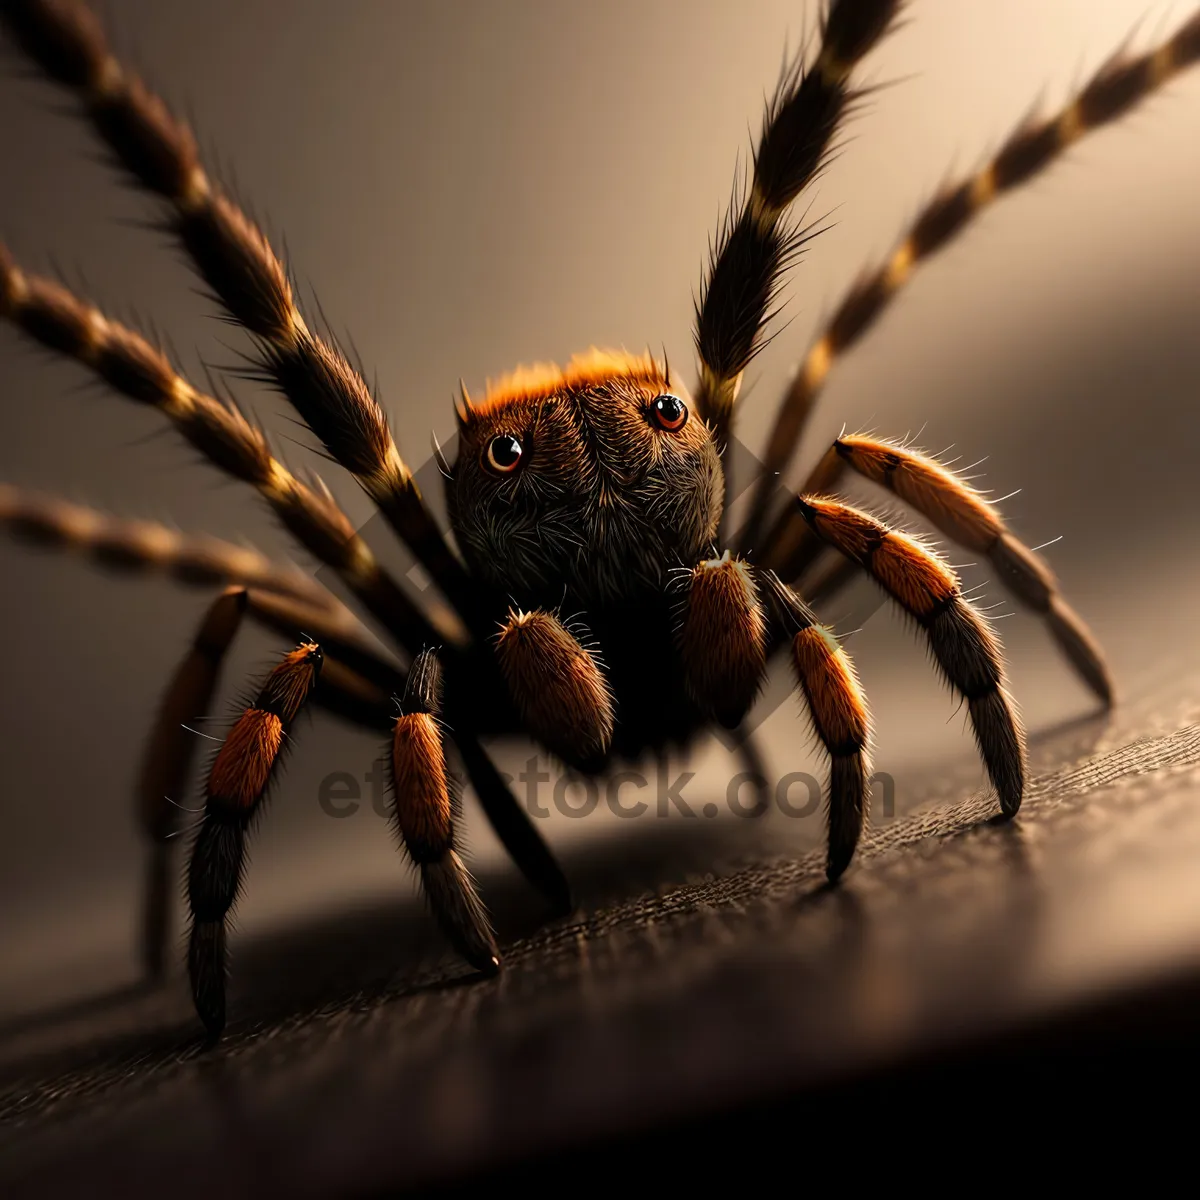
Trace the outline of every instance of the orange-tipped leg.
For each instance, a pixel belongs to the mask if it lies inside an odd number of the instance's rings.
[[[500,968],[500,958],[487,914],[455,845],[454,810],[438,718],[441,704],[441,668],[435,650],[425,650],[414,660],[393,733],[391,757],[395,820],[406,850],[419,870],[425,895],[441,928],[457,951],[476,969],[492,975]]]
[[[999,642],[985,621],[962,596],[957,576],[937,555],[911,537],[888,528],[876,518],[835,500],[808,496],[797,498],[799,510],[814,532],[868,572],[924,629],[937,663],[951,685],[967,699],[976,740],[1005,815],[1016,815],[1022,800],[1025,778],[1025,741],[1019,719],[1004,687],[1003,662]]]
[[[160,978],[166,970],[167,952],[172,938],[175,859],[174,851],[184,809],[180,801],[187,786],[199,736],[190,726],[212,711],[212,702],[227,652],[246,615],[268,629],[294,641],[311,634],[326,648],[316,702],[354,724],[373,729],[391,728],[389,696],[403,685],[403,675],[377,657],[359,635],[359,626],[349,612],[334,604],[320,607],[286,595],[232,586],[213,602],[165,690],[143,752],[136,794],[138,818],[149,845],[141,924],[141,954],[148,978]]]
[[[925,517],[938,531],[970,550],[988,557],[1004,581],[1021,602],[1043,617],[1061,650],[1093,693],[1108,707],[1113,703],[1114,685],[1098,641],[1062,595],[1057,580],[1046,561],[1017,538],[1006,526],[996,507],[963,478],[933,458],[903,446],[863,436],[843,436],[834,443],[807,480],[803,492],[829,493],[837,484],[847,467],[890,491]],[[815,540],[799,512],[784,513],[772,537],[766,560],[789,579],[795,579],[812,560]]]
[[[819,624],[809,607],[771,572],[761,572],[778,621],[791,635],[792,664],[817,737],[830,758],[827,877],[831,883],[838,881],[851,862],[861,836],[869,808],[869,756],[870,720],[866,701],[851,660],[831,630]]]
[[[225,1025],[226,919],[241,886],[245,836],[285,745],[288,730],[314,690],[322,661],[321,649],[314,643],[306,642],[293,649],[268,676],[251,706],[242,713],[221,745],[208,776],[204,816],[192,847],[188,873],[188,898],[192,921],[188,960],[189,974],[195,1007],[211,1038],[218,1037]]]

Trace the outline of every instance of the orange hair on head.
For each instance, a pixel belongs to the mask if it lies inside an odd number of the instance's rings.
[[[616,378],[667,386],[669,382],[667,365],[658,363],[650,354],[635,355],[626,351],[591,347],[586,351],[575,355],[564,365],[546,362],[537,362],[519,366],[495,381],[489,380],[483,400],[466,402],[464,419],[468,421],[474,417],[493,412],[515,402],[537,399],[596,386]]]

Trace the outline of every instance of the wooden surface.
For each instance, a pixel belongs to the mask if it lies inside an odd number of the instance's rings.
[[[957,1048],[1000,1046],[1024,1029],[1049,1028],[1042,1054],[1087,1029],[1086,1012],[1120,1002],[1123,1037],[1158,1019],[1151,997],[1200,977],[1200,735],[1198,694],[1186,672],[1151,678],[1111,717],[1087,718],[1034,739],[1034,782],[1016,824],[991,823],[992,801],[951,774],[930,785],[915,811],[878,829],[840,891],[823,889],[818,858],[776,844],[751,861],[723,862],[718,838],[672,829],[630,845],[591,847],[567,863],[581,895],[576,917],[540,928],[536,901],[511,876],[487,881],[508,946],[505,972],[493,982],[469,981],[446,962],[419,915],[384,906],[253,942],[237,954],[230,1032],[216,1051],[202,1051],[181,983],[155,995],[124,992],[8,1022],[0,1032],[0,1176],[6,1194],[58,1194],[99,1176],[124,1194],[169,1187],[172,1195],[365,1194],[486,1171],[629,1137],[703,1135],[717,1117],[780,1097],[834,1093],[850,1081],[895,1078]]]

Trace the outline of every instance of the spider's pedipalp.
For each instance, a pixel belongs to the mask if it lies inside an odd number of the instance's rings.
[[[425,613],[413,603],[382,566],[330,494],[306,486],[272,455],[264,433],[234,408],[196,389],[172,368],[165,354],[139,333],[109,318],[55,282],[20,270],[0,244],[0,314],[41,343],[86,365],[119,393],[161,410],[195,449],[223,471],[255,487],[302,546],[335,570],[370,610],[413,653],[421,644],[437,638],[459,645],[466,639],[460,624],[444,612]]]
[[[851,660],[830,628],[820,625],[809,606],[772,571],[758,571],[777,621],[791,641],[792,664],[815,734],[830,759],[827,878],[834,883],[849,866],[862,833],[869,805],[869,761],[870,719],[866,700]]]
[[[424,892],[441,927],[455,948],[476,969],[490,974],[499,969],[500,958],[488,916],[458,851],[455,838],[455,806],[450,789],[441,730],[438,720],[441,709],[441,667],[435,651],[427,648],[414,659],[393,731],[390,757],[393,794],[393,814],[406,851],[419,870]]]
[[[939,531],[970,550],[986,555],[1007,585],[1023,603],[1044,617],[1056,641],[1093,692],[1108,706],[1113,700],[1113,682],[1097,640],[1062,596],[1057,580],[1047,563],[1009,531],[995,506],[959,475],[929,456],[900,445],[862,436],[841,436],[818,463],[802,490],[807,493],[831,491],[847,468],[886,488],[927,518]],[[780,570],[786,579],[798,577],[820,544],[801,513],[793,512],[780,522],[778,536],[769,539],[764,562]]]
[[[615,718],[613,701],[605,676],[594,658],[552,613],[537,610],[530,612],[510,612],[496,640],[496,659],[526,728],[549,749],[573,765],[585,765],[603,757],[611,743]]]
[[[1020,807],[1024,788],[1025,766],[1024,735],[1014,708],[1004,688],[1003,662],[999,643],[985,621],[962,596],[957,576],[937,555],[911,537],[888,528],[876,518],[841,502],[813,496],[797,497],[798,508],[815,533],[869,573],[924,630],[934,657],[947,680],[968,702],[975,736],[1005,815],[1013,816]]]
[[[244,711],[227,734],[213,762],[208,776],[204,816],[192,847],[188,870],[188,899],[192,920],[188,961],[194,1003],[210,1035],[216,1037],[225,1025],[225,922],[240,890],[243,872],[245,835],[263,797],[286,741],[287,733],[316,686],[322,658],[318,644],[301,643],[268,675],[251,706]]]
[[[778,410],[768,440],[748,519],[741,536],[741,546],[761,546],[776,478],[785,471],[800,442],[806,423],[835,362],[858,344],[911,277],[914,268],[954,241],[977,215],[993,201],[1024,184],[1056,162],[1082,135],[1115,121],[1187,67],[1200,61],[1200,14],[1196,12],[1166,41],[1140,54],[1112,58],[1057,114],[1020,125],[988,162],[970,176],[940,189],[918,214],[887,260],[860,275],[813,341]]]
[[[690,572],[683,612],[676,633],[688,690],[697,704],[729,729],[736,727],[754,702],[766,672],[766,620],[750,565],[725,553],[721,558],[702,562]]]
[[[77,92],[97,133],[133,180],[171,205],[171,226],[199,273],[231,315],[261,340],[260,365],[338,462],[351,471],[461,613],[472,614],[475,601],[465,572],[440,532],[396,446],[382,408],[341,350],[309,328],[297,305],[286,270],[259,227],[206,174],[190,129],[170,112],[164,102],[113,57],[96,15],[76,0],[4,0],[0,14],[23,49],[48,75]]]
[[[703,417],[714,425],[718,441],[725,444],[742,375],[762,346],[764,329],[771,318],[781,277],[804,242],[808,231],[789,228],[784,217],[790,205],[826,163],[836,133],[855,97],[848,80],[852,68],[879,42],[902,8],[902,0],[833,0],[823,22],[821,50],[809,69],[800,63],[786,75],[769,109],[754,156],[753,172],[748,194],[738,214],[730,213],[712,257],[695,316],[695,338],[701,366],[701,385],[696,397]]]

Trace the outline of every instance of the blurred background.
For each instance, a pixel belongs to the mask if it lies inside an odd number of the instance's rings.
[[[453,431],[451,395],[461,375],[472,390],[521,361],[562,358],[589,345],[666,346],[675,365],[690,361],[692,305],[709,240],[784,58],[812,27],[816,5],[800,0],[600,5],[213,0],[201,6],[106,0],[104,10],[118,48],[194,124],[214,166],[286,248],[306,303],[318,296],[335,332],[349,334],[378,383],[402,450],[415,465]],[[1039,183],[996,206],[951,250],[921,271],[864,346],[831,376],[794,480],[844,426],[918,439],[982,466],[1015,529],[1033,546],[1062,538],[1047,552],[1069,596],[1108,648],[1122,694],[1140,696],[1195,663],[1200,649],[1189,599],[1198,588],[1200,319],[1200,72],[1192,71],[1116,127],[1088,138]],[[141,850],[130,800],[142,740],[161,689],[210,597],[169,583],[105,577],[74,559],[0,543],[0,611],[7,634],[0,691],[4,775],[0,794],[0,1014],[12,1017],[134,979]],[[834,218],[786,285],[788,326],[753,367],[741,402],[739,437],[754,450],[809,336],[862,267],[877,260],[940,181],[977,164],[1037,102],[1054,107],[1120,44],[1147,45],[1175,26],[1191,6],[1152,0],[915,0],[907,23],[866,64],[865,79],[883,84],[850,127],[844,151],[811,195],[812,212]],[[154,207],[119,184],[56,91],[28,79],[12,54],[0,70],[0,119],[5,141],[0,232],[28,269],[57,271],[112,313],[150,320],[169,337],[189,375],[235,362],[240,335],[217,321],[173,248],[135,222]],[[153,412],[80,386],[84,375],[0,327],[0,480],[290,554],[293,550],[254,495],[196,461]],[[256,841],[238,925],[248,935],[412,890],[387,824],[365,803],[352,818],[333,820],[319,806],[319,781],[337,771],[362,780],[379,751],[374,739],[321,716],[304,728]],[[897,813],[914,803],[905,781],[952,768],[979,786],[969,732],[909,629],[884,610],[849,642],[875,711],[878,767],[895,776]],[[1013,688],[1034,731],[1088,712],[1092,705],[1033,618],[1002,607]],[[316,466],[360,524],[371,510],[354,483],[314,455],[277,398],[239,383],[236,395],[278,433],[277,449],[293,467]],[[824,770],[794,705],[784,704],[761,728],[771,773]],[[546,819],[542,828],[555,847],[607,838],[615,862],[646,829],[603,817]],[[721,799],[735,764],[717,743],[697,750],[688,797]],[[228,694],[280,648],[252,630],[238,644],[224,675]],[[469,805],[467,839],[481,869],[504,871],[494,839]],[[764,828],[727,819],[721,836],[759,846]],[[519,747],[501,753],[515,773],[533,751]],[[982,567],[963,568],[968,584],[988,580]],[[812,822],[789,845],[820,835]]]

